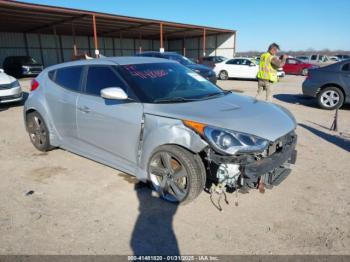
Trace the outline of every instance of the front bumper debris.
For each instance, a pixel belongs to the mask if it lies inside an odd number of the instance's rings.
[[[296,160],[297,152],[295,149],[297,141],[297,136],[294,131],[277,140],[269,146],[264,157],[257,157],[257,155],[249,154],[245,154],[233,156],[226,156],[215,153],[213,150],[209,150],[208,154],[208,160],[218,166],[235,164],[240,166],[240,179],[237,179],[235,186],[227,184],[227,186],[236,188],[243,187],[256,187],[261,179],[263,180],[264,184],[274,186],[278,185],[291,173],[290,164],[295,164]],[[215,169],[212,173],[216,173]]]

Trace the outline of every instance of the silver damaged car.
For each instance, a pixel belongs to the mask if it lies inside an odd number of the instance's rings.
[[[290,173],[290,163],[295,163],[296,129],[296,121],[289,111],[275,104],[264,102],[223,90],[193,71],[173,61],[156,58],[140,57],[117,57],[64,63],[47,68],[32,81],[31,92],[24,106],[24,119],[31,142],[38,150],[45,151],[58,147],[107,165],[135,176],[141,180],[147,182],[166,200],[185,203],[195,199],[203,189],[213,186],[228,189],[270,187],[277,185]]]

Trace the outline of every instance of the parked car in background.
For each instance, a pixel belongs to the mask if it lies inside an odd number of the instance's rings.
[[[6,74],[3,69],[0,69],[0,104],[6,103],[17,102],[21,101],[23,98],[22,90],[20,85],[17,79],[13,77]]]
[[[306,76],[308,72],[309,69],[314,67],[316,66],[310,63],[307,63],[295,58],[287,58],[285,65],[284,64],[283,69],[286,74],[290,74],[301,75]]]
[[[213,83],[216,84],[217,80],[216,76],[213,70],[210,68],[206,66],[195,63],[189,59],[175,52],[162,52],[164,53],[153,51],[149,51],[151,52],[144,52],[137,54],[137,56],[154,57],[167,59],[175,61],[189,68],[195,72],[199,74]]]
[[[312,55],[311,55],[309,59],[309,63],[313,63],[316,64],[321,63],[325,63],[329,61],[328,57],[326,55],[314,54]]]
[[[280,78],[285,77],[285,70],[284,72],[283,68],[278,68],[277,71],[277,76]]]
[[[219,63],[218,62],[214,68],[214,70],[219,79],[224,80],[231,78],[255,79],[257,78],[257,74],[259,69],[259,66],[254,59],[249,58],[237,57],[239,58],[228,59]]]
[[[205,65],[209,67],[214,68],[215,66],[215,64],[219,63],[225,60],[227,60],[227,58],[222,56],[207,56],[205,57],[201,57],[198,59],[198,63],[201,64]]]
[[[335,109],[341,107],[345,103],[350,103],[350,59],[343,61],[326,66],[309,70],[307,77],[303,83],[302,89],[304,95],[313,97],[317,98],[318,103],[321,108],[330,110]]]
[[[296,56],[298,57],[294,57],[297,59],[304,62],[309,62],[309,56]]]
[[[338,62],[342,60],[336,56],[328,56],[329,61],[336,62]]]
[[[342,54],[344,55],[340,54],[336,54],[338,55],[334,55],[339,58],[339,60],[343,61],[342,60],[350,59],[350,55],[346,55]]]
[[[30,76],[35,76],[39,74],[43,69],[43,65],[39,63],[33,58],[29,56],[10,56],[6,57],[3,63],[3,68],[6,73],[10,75],[19,78],[17,77]]]
[[[268,186],[276,186],[292,172],[288,164],[295,162],[295,149],[297,138],[295,133],[296,121],[292,114],[286,109],[276,104],[258,101],[253,98],[225,91],[183,65],[170,60],[142,57],[118,57],[70,62],[53,66],[44,70],[32,83],[32,91],[24,106],[24,120],[30,140],[38,150],[47,151],[54,147],[59,147],[112,167],[132,175],[143,181],[149,181],[160,196],[167,200],[175,202],[188,202],[196,198],[205,187],[206,181],[232,190],[258,188],[260,179]]]

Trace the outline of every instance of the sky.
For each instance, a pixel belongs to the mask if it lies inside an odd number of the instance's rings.
[[[350,0],[231,0],[173,0],[169,1],[165,0],[21,0],[27,2],[80,9],[138,17],[209,26],[237,30],[237,51],[241,52],[254,50],[263,52],[272,41],[279,44],[282,50],[294,50],[292,51],[311,49],[317,50],[328,49],[335,50],[339,49],[350,50],[350,22],[349,18],[350,8]]]

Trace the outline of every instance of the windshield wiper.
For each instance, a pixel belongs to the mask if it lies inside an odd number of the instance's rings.
[[[224,91],[220,92],[217,92],[205,95],[203,98],[213,98],[221,95],[225,95],[231,92],[229,91]]]
[[[157,103],[168,103],[185,102],[189,102],[194,101],[197,99],[192,99],[181,97],[174,97],[172,98],[156,99],[152,102]]]

